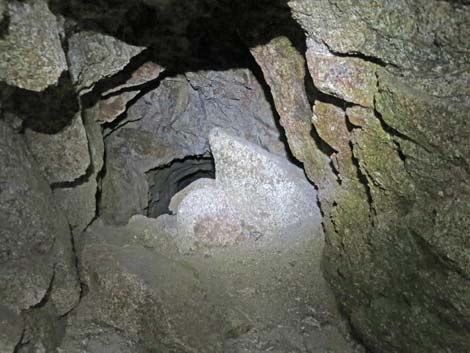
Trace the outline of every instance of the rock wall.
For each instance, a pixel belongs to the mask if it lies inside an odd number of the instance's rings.
[[[144,214],[148,206],[148,184],[144,174],[155,168],[164,166],[175,160],[182,159],[188,156],[208,156],[210,152],[208,139],[210,130],[215,127],[222,127],[279,155],[286,156],[286,147],[282,141],[271,106],[266,98],[263,88],[251,70],[247,69],[232,69],[234,70],[192,72],[163,79],[157,87],[136,100],[129,108],[126,115],[108,132],[105,140],[107,160],[106,167],[106,175],[103,182],[102,215],[111,222],[126,223],[133,214]]]
[[[0,2],[0,352],[80,351],[80,340],[89,334],[87,323],[102,320],[95,328],[103,330],[103,340],[115,339],[115,346],[144,351],[137,338],[153,320],[138,310],[143,322],[122,323],[119,311],[107,298],[106,283],[118,283],[106,273],[92,274],[101,261],[90,250],[109,247],[102,238],[83,246],[84,283],[101,295],[81,301],[82,314],[72,311],[86,294],[78,284],[75,242],[99,216],[121,223],[148,207],[147,171],[188,155],[203,155],[208,152],[207,136],[210,128],[221,127],[278,154],[286,154],[275,122],[278,115],[291,150],[317,188],[326,234],[324,270],[357,335],[376,353],[469,352],[470,342],[469,166],[470,146],[470,59],[470,3],[466,0],[375,0],[296,0],[286,1],[240,1],[235,4],[227,0],[172,1],[160,0],[132,2],[118,1],[32,0]],[[158,283],[142,292],[143,304],[161,301]],[[103,344],[100,336],[88,346],[102,352]],[[125,251],[102,261],[124,260],[128,255]],[[143,284],[129,280],[130,292]],[[251,66],[254,58],[265,78]],[[64,321],[68,321],[66,337],[62,343]],[[98,302],[109,310],[95,311]],[[120,295],[119,302],[134,304]],[[165,326],[155,330],[165,335]]]
[[[466,1],[328,1],[294,0],[289,2],[293,15],[307,34],[307,59],[309,71],[317,91],[312,122],[321,141],[330,147],[323,150],[329,158],[331,167],[319,173],[317,159],[308,157],[304,160],[307,173],[318,186],[327,239],[324,260],[326,274],[355,330],[367,345],[375,352],[468,352],[470,345],[470,288],[469,223],[470,188],[468,183],[470,142],[469,106],[470,8]]]
[[[0,309],[0,351],[5,352],[17,351],[19,343],[25,349],[37,348],[50,349],[55,336],[54,325],[61,317],[71,311],[79,299],[80,291],[70,230],[64,212],[55,205],[53,195],[49,186],[27,148],[23,138],[15,133],[4,121],[0,121],[0,162],[1,166],[0,177],[0,296],[1,300]],[[43,323],[35,316],[39,310],[49,319]]]

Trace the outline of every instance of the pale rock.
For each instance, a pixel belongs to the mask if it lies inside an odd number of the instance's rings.
[[[175,194],[172,198],[169,206],[169,210],[174,213],[177,213],[178,208],[181,203],[186,196],[192,191],[199,188],[203,188],[207,186],[210,187],[215,187],[216,183],[214,179],[202,178],[195,181],[182,190]]]
[[[235,209],[232,206],[229,199],[223,189],[208,185],[206,186],[197,188],[188,193],[178,207],[177,220],[178,246],[181,253],[188,253],[203,248],[208,248],[216,246],[225,246],[232,245],[244,239],[243,229]]]
[[[304,219],[318,216],[316,209],[316,193],[314,188],[307,180],[302,169],[279,157],[247,141],[229,134],[220,129],[213,129],[210,135],[210,143],[216,166],[216,179],[218,188],[224,190],[228,202],[245,223],[254,226],[261,231],[267,231],[288,226],[300,222]]]

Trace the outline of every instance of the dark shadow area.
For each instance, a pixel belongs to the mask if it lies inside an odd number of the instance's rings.
[[[3,14],[0,13],[0,39],[2,39],[3,38],[9,34],[10,16],[5,10],[5,13]]]
[[[201,0],[172,1],[164,10],[140,3],[127,7],[127,3],[112,1],[100,1],[96,2],[53,1],[50,6],[53,11],[64,16],[68,22],[76,21],[66,27],[67,37],[77,32],[90,30],[113,36],[129,44],[148,47],[145,51],[133,58],[129,64],[120,72],[97,83],[92,92],[84,96],[85,106],[89,106],[105,92],[111,88],[124,83],[139,66],[148,61],[156,63],[175,75],[204,70],[219,71],[237,68],[253,68],[257,66],[248,49],[266,43],[279,36],[287,36],[301,54],[305,53],[305,38],[302,29],[292,18],[286,0],[264,1],[252,1],[246,0],[237,2]]]
[[[174,161],[167,165],[152,170],[146,173],[149,186],[149,202],[147,216],[155,218],[161,215],[170,213],[169,206],[171,200],[174,195],[196,180],[202,178],[206,178],[215,179],[215,167],[213,158],[205,156],[190,156],[183,159]]]
[[[54,13],[65,17],[67,37],[79,31],[93,31],[113,36],[129,44],[148,47],[143,57],[147,60],[151,60],[171,71],[182,72],[205,70],[221,70],[245,67],[247,48],[266,43],[278,36],[287,36],[300,51],[304,52],[305,40],[300,26],[293,20],[286,0],[243,0],[239,1],[219,0],[201,0],[139,1],[105,0],[91,1],[69,0],[51,0],[49,6]]]
[[[4,111],[11,112],[23,121],[23,130],[27,128],[40,132],[49,134],[53,134],[58,132],[65,128],[72,120],[79,110],[79,102],[73,84],[70,79],[68,73],[63,73],[59,79],[58,84],[50,86],[42,92],[36,92],[11,86],[4,83],[0,83],[0,97],[2,101]]]
[[[136,69],[145,62],[152,61],[162,66],[172,75],[203,70],[217,71],[238,68],[252,68],[257,67],[249,51],[250,47],[266,43],[278,36],[287,36],[301,53],[305,53],[305,42],[303,32],[298,24],[292,18],[286,0],[243,0],[235,2],[228,0],[154,0],[150,1],[96,0],[50,0],[49,5],[50,10],[64,18],[65,38],[82,31],[93,31],[114,37],[132,45],[146,46],[146,50],[134,58],[120,73],[104,79],[97,83],[92,92],[81,98],[83,109],[93,106],[109,88],[125,83]],[[64,73],[58,84],[38,93],[20,89],[1,84],[0,89],[1,100],[8,103],[1,108],[16,113],[24,122],[24,127],[46,133],[56,133],[68,125],[78,110],[78,101],[68,73]],[[2,34],[8,32],[8,16],[4,16],[0,30]],[[147,90],[152,87],[152,82],[142,89]],[[67,50],[67,44],[64,40],[64,50]],[[269,98],[271,92],[266,92]]]

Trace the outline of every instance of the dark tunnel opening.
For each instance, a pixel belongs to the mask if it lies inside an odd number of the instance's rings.
[[[211,156],[188,156],[187,158],[172,161],[170,164],[154,169],[146,173],[149,186],[149,202],[147,212],[148,217],[156,218],[163,214],[169,214],[173,213],[169,209],[170,202],[173,196],[198,179],[204,178],[215,179],[215,170],[214,161]]]

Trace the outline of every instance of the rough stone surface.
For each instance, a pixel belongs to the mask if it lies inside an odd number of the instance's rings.
[[[94,224],[81,239],[81,278],[88,289],[88,293],[68,320],[64,339],[60,348],[62,352],[76,352],[89,351],[96,352],[107,341],[114,345],[124,345],[120,350],[143,346],[148,351],[221,352],[221,335],[217,315],[211,316],[212,311],[196,274],[190,267],[145,248],[130,237],[128,231],[133,232],[133,225],[123,228],[111,228]]]
[[[126,112],[127,104],[140,93],[137,87],[146,83],[157,79],[164,70],[164,68],[159,65],[152,62],[146,62],[133,71],[129,79],[124,83],[116,86],[102,94],[103,98],[99,100],[95,107],[94,106],[96,120],[102,123],[110,123]],[[134,86],[135,90],[128,90]]]
[[[284,151],[263,90],[248,70],[229,70],[248,65],[247,46],[263,72],[291,149],[317,187],[327,239],[322,266],[355,332],[372,352],[383,353],[418,353],[467,352],[470,345],[469,177],[470,13],[469,0],[290,0],[292,14],[308,37],[305,45],[300,45],[277,11],[291,18],[285,1],[180,0],[110,1],[48,0],[0,1],[0,351],[23,353],[38,352],[65,352],[248,352],[356,352],[337,330],[337,315],[323,315],[323,309],[335,308],[320,276],[320,246],[310,247],[315,227],[300,230],[294,227],[277,234],[278,243],[269,248],[263,238],[188,256],[173,262],[177,217],[165,215],[154,221],[137,215],[122,229],[101,227],[83,246],[84,280],[81,307],[69,314],[79,296],[72,245],[63,207],[75,233],[91,218],[97,188],[91,133],[72,117],[78,110],[77,94],[66,73],[67,66],[60,40],[67,38],[72,75],[81,93],[100,87],[82,100],[83,106],[116,95],[106,111],[107,174],[102,202],[105,218],[126,223],[130,215],[148,211],[147,171],[188,155],[205,155],[209,150],[207,134],[215,125],[281,155]],[[191,72],[158,81],[156,67],[129,72],[139,60],[131,59],[148,46],[145,56],[174,72]],[[135,102],[125,92],[151,88],[143,82],[146,75],[157,88]],[[56,207],[49,183],[57,192],[76,187],[68,200]],[[133,104],[127,117],[120,113],[128,104]],[[304,55],[305,48],[310,76],[306,75]],[[225,338],[207,336],[223,330]],[[224,313],[222,322],[213,311]],[[109,90],[114,78],[120,83]]]
[[[112,96],[105,99],[99,100],[97,104],[94,108],[96,111],[95,115],[98,122],[103,123],[110,123],[112,122],[126,111],[127,105],[132,99],[136,97],[140,93],[137,91],[132,91],[128,92],[124,92],[118,95]]]
[[[377,89],[377,83],[376,72],[378,65],[363,60],[359,58],[349,57],[338,57],[331,53],[326,45],[317,42],[310,38],[307,42],[308,49],[306,53],[307,63],[315,85],[320,90],[325,93],[339,98],[349,103],[352,103],[366,107],[372,107],[374,95]]]
[[[54,196],[60,206],[65,210],[69,224],[74,235],[80,235],[90,223],[97,216],[97,195],[100,187],[99,182],[99,175],[102,170],[104,162],[104,145],[100,127],[98,123],[94,120],[94,116],[88,112],[84,112],[84,122],[90,155],[91,161],[91,168],[83,180],[76,185],[54,189]]]
[[[2,319],[15,320],[8,323],[13,339],[17,325],[21,325],[14,318],[22,311],[34,312],[37,306],[43,306],[47,304],[52,307],[49,312],[51,318],[50,323],[41,326],[41,330],[47,331],[52,321],[69,312],[79,299],[79,289],[70,232],[65,216],[60,209],[55,206],[50,188],[26,148],[25,143],[21,136],[14,133],[4,122],[0,120],[0,158],[2,167],[0,173],[0,288],[2,309],[10,313],[2,314]],[[3,337],[1,344],[12,345],[11,341],[4,342]],[[31,342],[35,341],[36,336],[32,335]]]
[[[465,39],[469,36],[469,27],[464,25],[469,21],[468,7],[455,1],[426,1],[422,0],[414,2],[403,0],[392,2],[380,1],[373,3],[366,1],[341,0],[330,1],[292,0],[289,4],[293,11],[294,16],[311,37],[323,41],[335,53],[356,55],[360,54],[366,57],[378,58],[386,63],[394,64],[407,69],[418,70],[439,70],[439,62],[449,64],[465,64],[465,55],[461,56],[460,51],[469,51],[470,45]]]
[[[312,113],[306,86],[306,64],[304,56],[289,38],[284,36],[278,36],[267,43],[255,46],[250,51],[261,69],[272,94],[275,106],[286,134],[292,154],[302,163],[309,161],[305,165],[312,179],[324,185],[331,183],[331,177],[328,166],[329,160],[323,153],[312,137],[312,127],[310,121]]]
[[[157,79],[160,75],[165,69],[161,66],[153,62],[146,62],[133,71],[130,78],[126,82],[111,89],[102,94],[107,95],[118,92],[121,90],[132,87],[139,86],[143,84]]]
[[[77,114],[68,125],[61,131],[55,134],[45,133],[39,132],[29,129],[25,133],[27,142],[30,149],[40,168],[43,172],[50,184],[59,183],[73,182],[86,175],[91,163],[87,137],[81,114]]]
[[[0,81],[5,81],[7,84],[28,90],[39,92],[56,83],[63,72],[67,70],[66,58],[61,45],[60,34],[61,29],[56,18],[49,10],[46,1],[35,0],[33,1],[9,1],[5,6],[5,16],[8,20],[8,28],[6,37],[0,37]]]
[[[126,119],[122,120],[119,128],[112,132],[106,131],[108,135],[105,140],[107,157],[106,174],[103,183],[103,215],[112,222],[126,223],[132,214],[143,214],[148,205],[148,185],[144,174],[150,170],[167,164],[176,159],[181,159],[187,156],[202,156],[209,152],[208,134],[213,127],[221,127],[250,141],[262,146],[274,153],[285,155],[285,147],[281,140],[270,105],[264,95],[263,88],[249,69],[236,69],[224,71],[203,71],[164,79],[159,87],[140,98],[128,111]]]
[[[125,67],[133,57],[141,52],[146,48],[129,45],[111,36],[93,32],[81,32],[72,36],[69,40],[69,50],[67,54],[70,62],[70,72],[78,89],[81,93],[85,93],[93,88],[95,83],[104,78],[115,74]]]
[[[57,353],[80,353],[84,352],[91,353],[128,353],[132,352],[139,353],[147,353],[147,351],[134,339],[128,337],[128,335],[122,333],[121,330],[91,322],[87,322],[86,325],[80,326],[80,322],[76,324],[72,323],[68,325],[66,335],[61,344],[57,349]]]
[[[177,213],[179,206],[185,197],[192,191],[196,189],[208,187],[215,187],[216,183],[214,179],[205,178],[201,178],[193,182],[185,188],[177,193],[173,196],[170,203],[169,208],[173,213]]]
[[[200,185],[189,192],[179,205],[177,213],[177,223],[178,245],[179,249],[183,254],[201,248],[208,248],[216,246],[225,246],[232,245],[240,241],[245,239],[245,236],[240,217],[237,211],[233,206],[230,199],[223,189],[210,184],[208,185]]]
[[[317,88],[323,94],[319,98],[329,101],[315,103],[313,124],[316,132],[327,145],[326,152],[333,167],[330,173],[339,181],[325,188],[319,175],[311,172],[315,165],[315,159],[305,160],[306,171],[319,188],[319,198],[322,205],[327,242],[324,264],[327,276],[356,331],[371,350],[378,352],[467,352],[470,343],[469,326],[469,281],[468,232],[464,230],[469,222],[467,206],[470,198],[468,186],[469,127],[468,122],[469,90],[468,41],[462,40],[468,36],[470,9],[465,2],[435,1],[399,1],[391,2],[294,0],[289,3],[295,17],[307,33],[309,70]]]
[[[306,73],[305,64],[305,60],[302,53],[298,52],[289,38],[285,37],[278,37],[273,39],[267,44],[259,45],[250,49],[253,56],[261,68],[267,83],[270,87],[276,109],[280,117],[281,123],[285,130],[289,142],[289,146],[297,159],[301,161],[305,159],[304,151],[305,145],[305,141],[309,140],[309,136],[311,128],[309,122],[311,114],[311,109],[305,88],[304,79]],[[284,82],[283,86],[278,84],[278,82]]]
[[[216,164],[216,178],[217,186],[224,190],[230,203],[244,222],[262,231],[282,228],[312,217],[319,217],[316,213],[316,193],[314,188],[307,180],[302,169],[297,167],[286,160],[274,155],[251,143],[227,133],[220,129],[213,129],[210,135],[211,150]]]
[[[9,353],[13,353],[15,350],[15,348],[20,341],[23,333],[23,321],[19,314],[16,310],[0,304],[0,348],[1,352]]]
[[[177,227],[176,216],[172,215],[164,214],[155,219],[140,215],[136,215],[131,217],[126,227],[132,239],[146,248],[151,249],[170,257],[178,254],[177,244],[175,240],[177,236]]]

